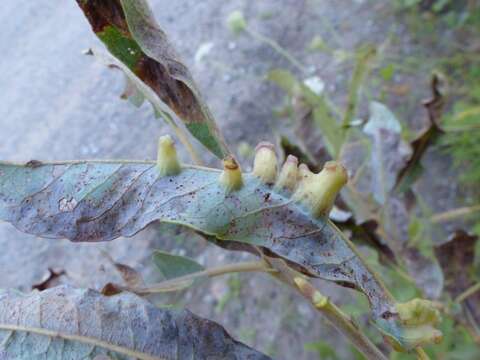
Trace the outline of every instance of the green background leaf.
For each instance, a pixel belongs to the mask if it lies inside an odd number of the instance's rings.
[[[167,280],[176,278],[193,273],[205,270],[205,268],[194,260],[190,258],[183,256],[175,255],[161,251],[157,250],[153,253],[152,258],[154,263],[161,274],[164,280]]]

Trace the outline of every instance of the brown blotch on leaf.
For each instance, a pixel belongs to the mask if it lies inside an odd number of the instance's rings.
[[[129,35],[128,28],[124,14],[123,9],[119,0],[77,0],[77,3],[85,14],[91,25],[93,30],[95,33],[102,32],[106,26],[114,25],[116,27],[125,35]]]

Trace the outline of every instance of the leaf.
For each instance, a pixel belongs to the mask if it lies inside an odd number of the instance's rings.
[[[128,293],[107,297],[93,290],[74,289],[68,285],[42,291],[25,294],[10,290],[0,292],[0,359],[33,359],[41,358],[55,360],[96,359],[106,357],[117,359],[205,359],[209,358],[224,359],[269,359],[268,357],[232,339],[221,326],[211,321],[200,318],[186,310],[177,311],[158,308],[147,301],[135,295]]]
[[[128,265],[117,262],[106,252],[102,250],[102,253],[107,260],[111,263],[120,275],[123,280],[127,286],[132,287],[140,287],[145,285],[145,282],[141,274],[136,270]]]
[[[403,168],[411,155],[411,148],[401,138],[401,125],[392,112],[384,105],[378,102],[372,102],[370,105],[370,118],[363,130],[370,137],[372,144],[371,156],[372,176],[372,191],[375,199],[379,204],[383,205],[391,192],[395,185],[397,173]]]
[[[404,197],[391,195],[386,206],[384,205],[382,223],[385,240],[394,251],[398,259],[404,263],[406,269],[419,288],[422,289],[425,296],[431,299],[436,299],[441,295],[444,281],[441,269],[433,254],[432,247],[432,239],[424,235],[417,246],[412,246],[409,231],[411,230],[410,223],[412,209],[409,205],[410,201],[406,195]]]
[[[312,352],[318,354],[318,359],[321,359],[338,360],[339,358],[336,353],[336,350],[328,343],[322,340],[318,341],[307,343],[304,344],[304,349],[309,352]]]
[[[353,180],[347,190],[343,193],[344,198],[355,215],[357,222],[361,224],[368,220],[376,222],[378,226],[376,230],[379,237],[390,248],[398,262],[403,263],[408,272],[428,297],[436,298],[440,295],[443,284],[443,277],[439,266],[432,254],[427,256],[416,248],[410,245],[409,229],[412,206],[411,193],[395,194],[394,190],[398,172],[406,165],[412,153],[412,149],[401,137],[401,125],[392,112],[383,104],[373,101],[370,105],[370,117],[363,129],[365,135],[353,132],[351,137],[355,136],[356,140],[345,146],[342,152],[342,161],[352,173]],[[422,239],[423,244],[431,248],[431,243],[426,239]]]
[[[49,268],[47,273],[44,276],[40,282],[32,285],[32,290],[38,290],[42,291],[44,290],[52,287],[58,283],[60,278],[67,275],[66,271],[62,269],[53,269]]]
[[[432,98],[423,102],[428,114],[428,126],[422,130],[411,143],[413,151],[410,157],[405,165],[398,173],[396,180],[395,188],[402,192],[407,191],[418,178],[423,171],[421,160],[424,154],[429,147],[434,144],[444,131],[440,127],[440,120],[445,103],[444,97],[441,91],[441,80],[436,74],[432,78],[431,88],[432,90]]]
[[[296,115],[298,116],[297,123],[306,118],[311,118],[319,129],[324,143],[331,157],[335,158],[339,151],[344,141],[343,132],[340,126],[333,115],[333,111],[330,105],[324,97],[312,91],[310,87],[298,81],[289,71],[276,69],[269,72],[267,79],[273,82],[285,91],[293,100]]]
[[[177,126],[174,122],[173,115],[168,107],[157,95],[153,89],[146,84],[132,71],[126,65],[110,54],[93,49],[89,49],[89,54],[93,55],[101,62],[107,66],[114,68],[117,68],[123,71],[127,80],[125,89],[121,96],[128,96],[128,99],[136,106],[140,106],[146,98],[151,104],[153,106],[155,118],[163,118],[168,123],[173,126]]]
[[[435,254],[439,261],[445,276],[445,288],[449,292],[453,299],[457,297],[475,284],[476,279],[472,275],[474,272],[474,267],[475,247],[478,241],[478,236],[469,234],[462,230],[457,230],[450,238],[447,242],[435,248]],[[473,327],[478,329],[480,322],[480,292],[477,292],[466,298],[462,303],[463,314],[467,320],[469,319],[475,323]]]
[[[356,58],[355,68],[353,72],[348,91],[348,97],[346,109],[342,120],[342,124],[345,128],[349,126],[355,115],[359,96],[359,92],[365,78],[368,74],[371,62],[373,61],[377,53],[376,48],[372,45],[368,45],[360,48],[355,54]]]
[[[153,254],[153,260],[156,266],[160,272],[163,278],[163,280],[167,280],[176,278],[193,273],[205,270],[205,268],[194,260],[187,257],[175,255],[161,251],[156,250]]]
[[[107,47],[113,56],[125,66],[117,66],[125,71],[128,78],[153,104],[156,111],[165,112],[156,104],[161,101],[181,119],[190,133],[219,158],[224,158],[229,152],[211,113],[201,97],[188,69],[179,59],[178,55],[157,23],[146,1],[142,0],[76,0],[90,23],[94,32]],[[145,95],[145,88],[150,88],[158,99],[152,100],[150,95]],[[130,91],[136,94],[138,91]]]
[[[125,73],[125,88],[121,96],[122,99],[128,99],[134,106],[139,107],[143,104],[145,100],[145,96],[137,86],[135,83],[139,83],[141,81],[135,77],[132,72],[131,80]],[[95,55],[94,51],[90,49],[91,55]],[[113,66],[113,61],[107,64],[110,66]],[[153,104],[152,102],[152,106],[154,106]]]
[[[270,71],[267,75],[267,80],[268,80],[274,83],[278,86],[290,96],[294,96],[296,91],[297,91],[296,87],[298,87],[299,83],[295,77],[292,73],[286,70],[280,69],[275,69]]]
[[[243,174],[243,188],[227,194],[219,179],[220,172],[213,169],[184,166],[178,175],[161,177],[155,163],[149,162],[80,161],[78,162],[47,164],[36,163],[35,166],[0,163],[0,219],[10,222],[20,230],[40,237],[65,238],[75,241],[107,241],[122,236],[130,237],[152,222],[158,220],[187,226],[207,235],[214,236],[218,242],[246,244],[260,247],[271,256],[283,258],[293,267],[311,276],[327,279],[358,290],[366,295],[371,305],[373,316],[388,333],[400,333],[395,315],[385,315],[392,313],[393,301],[341,232],[326,217],[312,218],[302,205],[293,201],[288,193],[275,191],[272,186],[264,184],[252,174]]]

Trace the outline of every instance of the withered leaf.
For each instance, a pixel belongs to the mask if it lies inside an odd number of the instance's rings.
[[[354,131],[355,141],[344,147],[342,154],[342,160],[351,171],[353,180],[343,195],[356,217],[357,223],[374,220],[378,224],[377,233],[379,237],[395,256],[397,261],[404,260],[405,267],[428,297],[435,298],[439,296],[443,285],[443,278],[438,263],[431,257],[425,256],[409,244],[408,228],[411,217],[411,193],[399,194],[394,192],[397,175],[406,165],[412,154],[412,150],[409,144],[401,138],[401,124],[392,112],[383,104],[374,101],[370,105],[370,118],[363,129],[366,136]]]
[[[416,137],[411,143],[412,153],[405,165],[398,173],[396,180],[395,189],[402,191],[407,191],[410,187],[420,175],[422,171],[421,159],[428,148],[435,143],[438,138],[443,132],[440,126],[440,120],[445,103],[444,97],[440,89],[441,87],[441,80],[437,75],[433,75],[431,84],[432,98],[423,102],[428,114],[428,124]]]
[[[458,230],[450,237],[449,241],[435,248],[435,254],[439,261],[444,273],[445,279],[445,288],[451,294],[452,298],[455,298],[475,284],[475,280],[471,273],[474,271],[475,246],[479,236],[469,234],[462,230]],[[480,326],[480,292],[477,292],[466,298],[462,303],[462,308],[467,320],[474,321],[476,327]]]
[[[302,205],[292,201],[288,193],[275,191],[273,187],[265,184],[251,174],[244,174],[244,186],[237,191],[227,194],[219,181],[220,172],[213,169],[184,166],[179,175],[161,177],[154,163],[150,162],[81,161],[67,163],[43,164],[35,168],[0,162],[0,219],[10,222],[20,230],[40,237],[65,238],[75,241],[107,241],[122,236],[130,237],[156,220],[184,225],[216,238],[218,242],[244,243],[257,246],[272,255],[284,259],[293,267],[311,276],[327,279],[363,292],[370,302],[373,316],[385,330],[395,336],[401,333],[396,316],[385,315],[394,313],[393,300],[340,231],[326,218],[312,218]]]
[[[69,286],[63,286],[24,295],[15,290],[0,291],[0,359],[30,359],[39,358],[65,360],[95,359],[104,358],[125,359],[163,360],[172,359],[268,359],[270,358],[231,338],[224,328],[214,322],[198,317],[187,310],[172,310],[162,309],[131,293],[124,293],[110,297],[104,296],[93,290],[76,289]]]
[[[175,50],[168,40],[166,35],[156,22],[146,0],[76,0],[90,23],[94,32],[107,47],[114,57],[124,65],[135,77],[131,76],[126,72],[130,82],[126,95],[131,94],[136,94],[144,88],[139,81],[152,90],[158,98],[172,110],[184,123],[189,132],[219,158],[225,157],[229,152],[211,113],[207,106],[203,101],[188,69],[180,60]],[[153,102],[156,111],[160,111]],[[133,85],[138,89],[133,89]]]
[[[126,285],[130,287],[140,287],[145,285],[144,280],[140,272],[130,266],[116,261],[106,252],[102,250],[102,253],[107,260],[111,263],[119,274]]]

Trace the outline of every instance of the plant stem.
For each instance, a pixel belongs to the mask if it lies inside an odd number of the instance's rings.
[[[347,337],[352,344],[368,359],[377,360],[387,360],[387,357],[360,331],[355,323],[333,303],[328,298],[324,296],[303,277],[295,277],[294,281],[296,285],[296,289],[308,300],[309,300],[317,311],[321,312],[324,317],[340,332]]]
[[[359,51],[356,55],[357,59],[349,88],[347,104],[342,122],[343,132],[345,132],[352,120],[357,106],[358,97],[358,93],[361,85],[365,77],[369,71],[369,64],[371,60],[372,60],[376,53],[376,49],[373,47],[368,47]]]
[[[326,297],[321,294],[304,276],[290,267],[284,260],[265,256],[264,261],[277,271],[271,275],[291,287],[309,301],[314,307],[318,311],[330,322],[332,326],[348,339],[355,347],[359,351],[369,359],[378,360],[387,360],[387,358],[360,330],[350,317],[344,313]]]
[[[429,356],[428,355],[421,347],[416,347],[415,350],[417,354],[417,360],[430,360]]]
[[[248,27],[246,27],[245,30],[247,33],[255,39],[268,45],[272,48],[278,53],[288,60],[291,64],[305,74],[307,72],[306,68],[286,50],[280,46],[277,42],[259,33],[252,30]]]
[[[252,261],[248,262],[243,262],[219,266],[179,277],[141,288],[124,289],[133,292],[139,295],[144,295],[179,290],[189,285],[195,279],[203,277],[209,277],[209,278],[230,273],[247,272],[268,272],[275,271],[266,265],[264,261]]]
[[[384,291],[387,297],[389,297],[392,301],[396,301],[393,296],[384,284],[379,275],[367,264],[366,260],[353,243],[346,237],[344,233],[329,220],[328,220],[331,224],[333,228],[335,228],[338,233],[343,237],[344,241],[348,244],[351,249],[360,259],[364,265],[369,271],[373,276]],[[415,349],[418,354],[422,354],[418,356],[420,360],[429,360],[428,356],[423,350],[420,346]]]
[[[429,219],[434,223],[439,223],[449,221],[475,212],[480,211],[480,204],[478,204],[473,206],[467,207],[463,207],[436,214],[435,214]]]
[[[443,127],[442,129],[447,132],[462,132],[480,130],[480,124],[469,124],[471,125],[449,126]]]
[[[478,282],[460,294],[455,300],[455,302],[460,303],[462,302],[470,296],[479,291],[480,291],[480,282]]]

